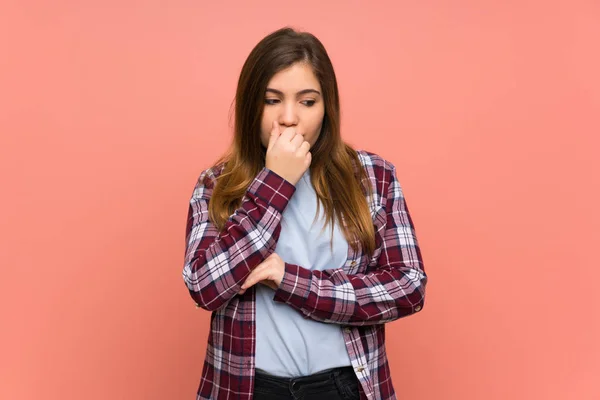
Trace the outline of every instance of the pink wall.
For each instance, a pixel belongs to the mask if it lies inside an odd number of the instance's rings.
[[[564,399],[600,399],[600,335],[598,281],[599,218],[600,50],[600,4],[593,1],[562,2],[433,0],[416,2],[317,2],[140,2],[106,1],[3,2],[0,8],[0,168],[3,193],[1,197],[0,390],[1,399],[193,399],[200,376],[209,320],[208,312],[195,308],[181,278],[187,205],[196,177],[230,141],[229,109],[242,63],[253,45],[268,33],[286,24],[312,31],[324,42],[337,70],[343,104],[343,136],[356,147],[374,151],[395,163],[415,222],[430,280],[427,304],[421,314],[388,325],[388,345],[394,382],[401,399],[447,400]]]

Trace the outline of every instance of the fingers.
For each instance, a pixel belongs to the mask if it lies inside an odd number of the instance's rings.
[[[242,285],[239,294],[241,295],[245,293],[247,289],[258,283],[261,283],[275,290],[278,288],[277,284],[270,279],[271,271],[270,266],[272,266],[273,261],[270,260],[280,257],[276,253],[272,253],[260,264],[250,273],[246,280]]]
[[[278,287],[273,281],[269,280],[264,280],[260,281],[256,284],[262,284],[274,290],[277,290],[278,288]],[[247,290],[248,289],[241,289],[239,292],[240,295],[244,294]]]
[[[269,256],[267,259],[253,270],[247,278],[245,282],[242,284],[240,294],[243,294],[247,289],[260,282],[265,280],[265,284],[270,287],[274,287],[275,283],[270,281],[270,276],[272,271],[270,269],[270,263],[266,261],[273,256]],[[266,283],[269,282],[270,284]]]
[[[312,158],[312,156],[311,152],[307,152],[305,157],[305,165],[307,169],[310,166]]]
[[[273,120],[271,133],[269,139],[267,149],[271,150],[279,138],[285,142],[289,142],[293,144],[296,149],[303,143],[304,139],[302,135],[296,133],[296,129],[294,127],[290,127],[286,128],[282,131],[280,126],[276,120]]]
[[[303,141],[297,150],[296,153],[297,156],[301,156],[307,154],[311,154],[309,153],[310,147],[310,143],[306,141]]]
[[[275,119],[272,124],[272,127],[271,134],[269,138],[268,146],[268,150],[271,150],[279,136],[280,136],[280,130],[278,122]]]
[[[271,134],[269,138],[269,142],[267,147],[269,151],[274,147],[275,143],[278,139],[282,140],[285,142],[290,142],[297,151],[303,147],[301,146],[308,146],[310,149],[310,144],[304,140],[303,135],[297,133],[295,127],[289,127],[281,131],[281,127],[277,121],[273,119]]]
[[[289,128],[285,128],[281,133],[281,139],[285,141],[285,142],[289,142],[293,139],[296,134],[296,129],[293,127],[287,127]]]
[[[304,138],[302,135],[298,134],[296,134],[292,139],[290,143],[293,145],[294,149],[299,149],[303,143],[304,142]]]
[[[269,274],[268,268],[260,266],[258,267],[252,271],[244,283],[241,287],[242,291],[254,285],[258,282],[268,278]]]

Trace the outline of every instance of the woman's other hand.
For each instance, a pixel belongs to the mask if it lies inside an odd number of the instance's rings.
[[[275,253],[273,253],[268,257],[251,272],[242,286],[239,295],[244,294],[247,289],[258,283],[263,284],[275,290],[279,287],[283,278],[285,271],[285,262]]]

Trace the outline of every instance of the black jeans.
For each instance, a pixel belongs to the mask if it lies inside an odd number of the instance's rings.
[[[266,374],[256,371],[254,389],[254,400],[260,400],[357,400],[360,398],[359,393],[359,383],[354,372],[352,367],[342,367],[324,371],[308,376],[293,378],[280,377]]]

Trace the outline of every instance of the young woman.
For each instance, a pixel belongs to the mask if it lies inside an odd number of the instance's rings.
[[[341,140],[338,87],[332,64],[322,43],[312,35],[284,28],[268,35],[253,48],[241,71],[236,94],[234,139],[230,150],[200,175],[191,197],[186,232],[186,250],[183,278],[197,306],[212,312],[206,356],[196,399],[396,399],[385,350],[385,323],[416,313],[423,308],[427,278],[411,218],[393,164],[370,151],[355,150]]]

